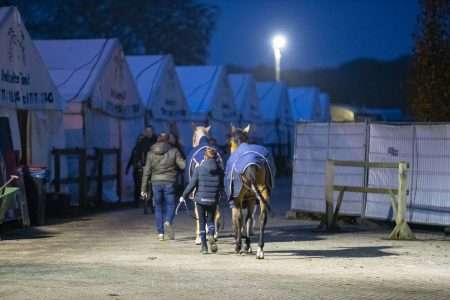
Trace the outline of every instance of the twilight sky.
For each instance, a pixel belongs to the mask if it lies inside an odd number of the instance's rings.
[[[221,64],[230,63],[251,66],[258,64],[273,64],[273,54],[270,43],[273,34],[279,32],[284,33],[288,38],[288,45],[284,52],[282,63],[283,68],[299,67],[304,68],[335,66],[353,59],[363,57],[382,59],[393,59],[401,55],[410,53],[413,46],[413,37],[420,8],[417,0],[198,0],[205,3],[214,4],[220,7],[221,13],[210,49],[209,64]]]

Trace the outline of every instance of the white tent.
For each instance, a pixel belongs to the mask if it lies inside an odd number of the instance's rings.
[[[293,88],[289,88],[288,92],[289,94],[289,99],[293,116],[294,121],[321,121],[322,116],[321,107],[320,96],[320,92],[318,88],[312,87],[295,87]]]
[[[264,129],[265,136],[264,143],[265,145],[280,146],[280,151],[279,155],[289,155],[289,147],[285,146],[291,146],[293,140],[292,133],[293,121],[291,107],[288,96],[287,88],[285,84],[281,82],[257,82],[257,92],[259,100],[259,105],[265,122]]]
[[[189,109],[177,74],[173,60],[171,55],[154,56],[148,55],[146,56],[127,56],[127,60],[146,109],[146,123],[151,125],[155,128],[156,132],[173,132],[178,136],[183,147],[186,150],[191,147],[192,141],[192,127],[189,123],[188,116]]]
[[[28,164],[47,167],[52,171],[51,148],[64,146],[64,133],[62,129],[62,112],[63,108],[60,96],[50,76],[46,67],[34,45],[25,27],[18,10],[14,7],[2,7],[0,11],[0,67],[1,71],[0,88],[0,116],[6,120],[11,133],[12,149],[19,151],[22,157],[22,161]],[[6,138],[2,137],[0,143],[4,143]]]
[[[234,96],[236,108],[238,112],[238,125],[243,127],[251,123],[250,139],[256,142],[261,142],[264,138],[262,115],[260,111],[259,103],[256,88],[256,82],[253,76],[249,74],[233,74],[229,76],[229,80]]]
[[[223,146],[227,144],[227,136],[230,130],[230,124],[237,121],[237,114],[232,92],[224,66],[183,66],[176,68],[190,111],[190,118],[194,121],[208,123],[212,126],[211,134],[217,141],[219,145]]]
[[[132,75],[127,64],[122,47],[117,39],[93,39],[89,40],[44,40],[35,42],[65,102],[64,115],[64,128],[66,132],[67,147],[82,147],[87,149],[98,148],[121,148],[122,169],[124,168],[134,145],[138,134],[142,132],[144,123],[143,118],[144,109]],[[109,182],[105,185],[103,199],[107,201],[114,202],[118,200],[114,182]],[[132,181],[131,176],[126,177],[122,170],[123,178],[123,195],[128,196],[132,194]],[[105,161],[105,174],[111,173],[114,169],[113,156]]]

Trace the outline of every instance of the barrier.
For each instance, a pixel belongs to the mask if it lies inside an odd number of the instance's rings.
[[[325,196],[326,212],[325,224],[328,230],[332,230],[336,229],[336,223],[345,192],[373,193],[376,194],[387,194],[391,196],[391,204],[396,216],[395,220],[396,226],[388,238],[398,240],[413,240],[415,237],[408,225],[406,221],[407,174],[408,166],[406,162],[402,161],[398,163],[376,162],[352,161],[346,161],[328,160],[326,167],[326,192]],[[398,189],[383,188],[375,187],[365,187],[338,185],[334,185],[335,175],[335,166],[367,168],[379,168],[398,169]],[[334,190],[339,192],[335,210],[334,207]]]

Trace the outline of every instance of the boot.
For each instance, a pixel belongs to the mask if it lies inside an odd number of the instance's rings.
[[[209,245],[209,247],[212,253],[216,253],[218,250],[218,249],[215,238],[214,239],[214,235],[210,235],[208,239]]]
[[[206,235],[204,234],[205,233],[201,234],[201,253],[204,254],[208,254],[208,248],[206,239]]]

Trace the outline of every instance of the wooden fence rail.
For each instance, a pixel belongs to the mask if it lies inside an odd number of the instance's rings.
[[[103,205],[103,187],[105,181],[116,181],[117,187],[117,195],[120,203],[121,199],[121,168],[120,149],[114,148],[94,148],[95,151],[93,155],[88,155],[88,150],[83,148],[66,148],[62,149],[53,149],[52,153],[54,157],[55,174],[55,178],[53,181],[56,193],[61,193],[61,185],[72,184],[77,184],[78,186],[80,207],[84,208],[88,208],[88,187],[90,182],[96,183],[97,189],[95,199],[96,206],[99,207]],[[61,173],[62,168],[61,163],[61,158],[64,157],[73,156],[78,159],[78,176],[70,176],[62,178]],[[104,174],[103,170],[105,157],[111,155],[115,155],[115,174]],[[96,175],[87,175],[88,163],[90,161],[95,162],[97,173]]]
[[[406,221],[406,208],[407,186],[407,174],[409,167],[407,162],[401,161],[397,163],[383,162],[346,161],[339,160],[328,160],[326,166],[326,188],[325,193],[326,208],[325,223],[327,230],[333,230],[337,227],[336,223],[345,192],[371,193],[386,194],[390,195],[391,199],[391,204],[394,212],[396,225],[389,237],[390,239],[403,240],[410,240],[415,239],[414,235]],[[343,186],[334,184],[336,166],[370,168],[383,168],[398,169],[398,189],[370,187]],[[334,208],[334,190],[339,192],[335,209]]]

